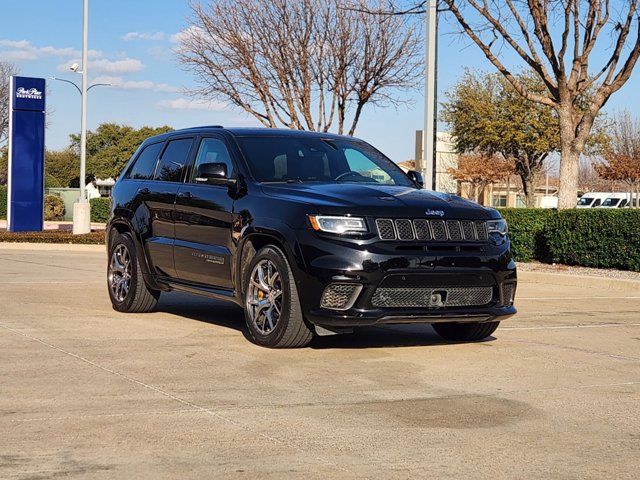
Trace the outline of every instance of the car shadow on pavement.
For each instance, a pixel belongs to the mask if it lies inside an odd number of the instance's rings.
[[[451,345],[457,343],[444,341],[433,329],[430,325],[418,324],[408,324],[404,325],[388,325],[364,327],[356,329],[354,333],[350,333],[315,337],[309,347],[315,349],[352,349],[375,348],[429,346],[442,346]],[[251,341],[245,324],[243,309],[230,302],[225,302],[178,292],[169,292],[162,295],[158,303],[157,311],[235,330],[241,332],[247,340]],[[496,337],[489,337],[478,343],[492,342]]]

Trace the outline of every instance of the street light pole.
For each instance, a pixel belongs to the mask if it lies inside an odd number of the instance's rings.
[[[89,4],[88,0],[83,0],[83,31],[82,54],[82,66],[81,101],[82,105],[81,120],[80,161],[80,176],[79,180],[80,194],[78,202],[74,204],[73,227],[73,233],[77,234],[90,233],[91,229],[90,220],[90,204],[87,202],[85,184],[86,170],[86,122],[88,63],[88,8]]]
[[[424,189],[436,189],[434,172],[435,160],[436,130],[436,110],[437,104],[436,81],[437,46],[437,0],[429,0],[426,9],[425,82],[424,129],[422,138],[423,144],[422,172],[424,180]]]

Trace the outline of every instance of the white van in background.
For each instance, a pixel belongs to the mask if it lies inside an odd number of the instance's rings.
[[[622,208],[629,207],[632,202],[630,202],[631,197],[629,193],[621,193],[611,193],[602,203],[601,208]],[[634,197],[634,204],[635,202],[635,195]]]
[[[613,195],[611,192],[588,192],[583,195],[577,202],[576,208],[593,208],[600,207],[605,200],[610,196]]]

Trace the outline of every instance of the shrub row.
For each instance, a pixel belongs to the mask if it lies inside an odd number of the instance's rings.
[[[508,223],[514,256],[518,261],[528,261],[535,260],[600,268],[611,268],[640,271],[640,210],[630,209],[611,210],[605,209],[546,210],[542,209],[501,209],[501,213]]]
[[[12,233],[4,230],[0,230],[0,242],[38,243],[54,243],[59,244],[63,243],[70,244],[105,244],[105,231],[95,231],[87,234],[75,235],[68,231],[52,230],[47,230],[40,232],[28,232]]]
[[[105,223],[109,220],[111,206],[111,202],[110,198],[103,197],[101,198],[95,198],[90,201],[90,210],[91,222],[100,223]]]

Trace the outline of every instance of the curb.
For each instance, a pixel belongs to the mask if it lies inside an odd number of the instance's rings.
[[[518,271],[518,282],[545,284],[589,288],[595,288],[607,290],[619,290],[634,293],[640,296],[640,281],[593,276],[564,274],[560,273],[534,272],[530,271]]]
[[[53,243],[39,243],[17,242],[0,242],[0,251],[5,250],[24,251],[28,250],[33,251],[60,251],[83,252],[104,252],[106,248],[104,244],[75,244]]]

